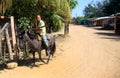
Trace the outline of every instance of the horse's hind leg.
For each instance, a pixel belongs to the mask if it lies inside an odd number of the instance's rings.
[[[39,60],[44,63],[45,63],[42,58],[41,55],[41,51],[38,51],[39,56]]]
[[[51,51],[50,52],[50,48],[48,46],[45,50],[46,52],[46,56],[49,56]]]
[[[49,55],[46,63],[47,65],[49,63],[50,57],[52,55]]]

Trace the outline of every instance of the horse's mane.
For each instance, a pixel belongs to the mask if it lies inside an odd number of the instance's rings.
[[[33,33],[27,32],[27,33],[31,40],[38,38],[37,37],[35,33]]]

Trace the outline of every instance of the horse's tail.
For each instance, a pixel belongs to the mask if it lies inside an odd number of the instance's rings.
[[[55,41],[51,49],[51,54],[53,57],[56,50],[56,44]]]

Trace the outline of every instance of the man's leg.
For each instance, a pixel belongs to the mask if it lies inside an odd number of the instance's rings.
[[[42,39],[45,45],[46,49],[46,55],[49,55],[50,54],[50,50],[48,41],[46,35],[42,35]]]

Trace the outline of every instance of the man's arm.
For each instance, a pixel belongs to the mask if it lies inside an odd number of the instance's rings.
[[[45,27],[45,24],[41,19],[40,23],[41,25],[40,26],[36,28],[32,28],[33,31],[42,31],[42,28]]]
[[[42,31],[42,29],[40,28],[32,28],[33,31]]]

